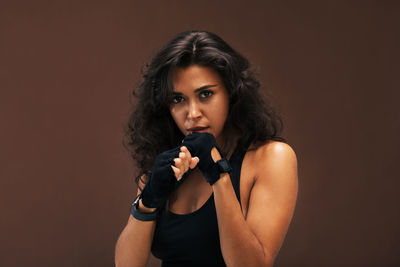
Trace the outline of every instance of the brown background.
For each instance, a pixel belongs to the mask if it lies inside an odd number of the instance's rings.
[[[140,69],[159,47],[176,33],[190,29],[205,29],[219,34],[235,48],[250,59],[276,107],[283,114],[286,126],[284,135],[297,153],[299,162],[299,197],[293,221],[275,266],[377,266],[400,265],[399,144],[400,113],[397,104],[399,97],[399,1],[246,1],[88,1],[1,1],[0,6],[0,218],[1,239],[0,266],[112,266],[115,243],[127,220],[130,204],[135,194],[133,179],[134,170],[128,154],[121,145],[122,129],[130,108],[130,89],[140,81]]]

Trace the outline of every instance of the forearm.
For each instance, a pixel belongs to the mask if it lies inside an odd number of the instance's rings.
[[[115,256],[115,263],[117,267],[128,267],[138,266],[142,267],[146,265],[149,255],[154,234],[155,225],[155,221],[140,221],[136,219],[130,214],[128,222],[126,226],[122,232],[118,240],[116,245]],[[152,211],[145,208],[139,202],[139,208],[141,205],[141,211],[146,212]]]
[[[227,266],[272,266],[273,260],[254,234],[251,231],[246,222],[235,194],[230,178],[228,174],[222,174],[220,179],[213,186],[214,196],[217,215],[220,238],[221,248],[224,259]]]

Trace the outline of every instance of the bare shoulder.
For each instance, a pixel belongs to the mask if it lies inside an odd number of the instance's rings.
[[[296,155],[291,146],[285,143],[276,141],[269,141],[248,152],[249,156],[248,166],[253,172],[254,182],[250,194],[246,221],[260,241],[266,250],[270,252],[272,258],[275,258],[283,241],[292,217],[297,197],[298,188],[297,161]]]
[[[297,179],[297,157],[295,152],[291,146],[286,143],[277,141],[269,141],[253,150],[251,154],[251,164],[254,168],[256,172],[256,179],[263,177],[263,179],[270,179],[274,177],[280,177],[280,179],[290,179],[290,177],[293,179]]]
[[[291,146],[286,143],[277,141],[268,141],[268,142],[255,148],[250,150],[252,159],[257,162],[261,161],[264,163],[274,161],[281,161],[289,163],[297,163],[297,158],[295,152]]]

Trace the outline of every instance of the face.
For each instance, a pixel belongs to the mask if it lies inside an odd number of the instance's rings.
[[[185,136],[193,132],[208,132],[214,135],[220,145],[222,141],[222,131],[228,114],[229,106],[229,95],[219,75],[212,68],[196,65],[192,65],[186,68],[175,68],[173,75],[173,92],[170,104],[170,112],[177,126]]]

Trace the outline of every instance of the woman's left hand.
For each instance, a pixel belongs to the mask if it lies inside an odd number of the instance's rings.
[[[224,156],[217,145],[215,137],[209,133],[196,133],[196,132],[186,136],[183,142],[183,145],[186,146],[191,153],[199,158],[200,160],[197,165],[205,178],[212,186],[220,177],[220,171],[217,163],[217,160],[226,158]]]

